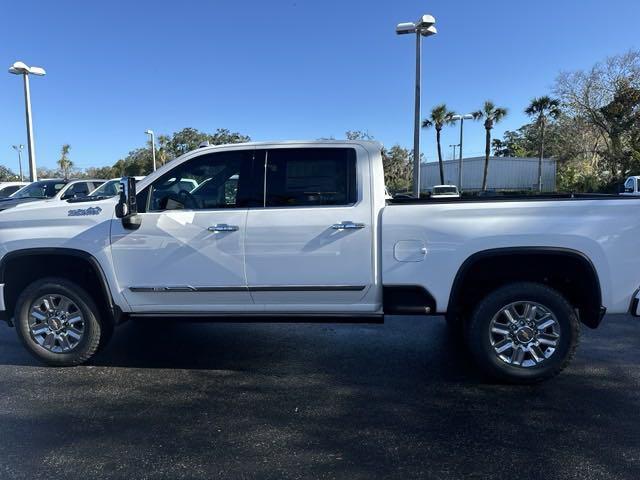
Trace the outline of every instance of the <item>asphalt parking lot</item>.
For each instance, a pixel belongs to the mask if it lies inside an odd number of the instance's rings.
[[[0,479],[66,478],[349,478],[640,478],[640,320],[622,316],[606,318],[600,330],[585,330],[576,360],[562,375],[539,386],[519,387],[491,384],[476,375],[460,347],[446,333],[443,320],[392,317],[383,325],[133,324],[120,326],[112,343],[87,366],[65,369],[43,368],[22,349],[12,329],[0,324]]]

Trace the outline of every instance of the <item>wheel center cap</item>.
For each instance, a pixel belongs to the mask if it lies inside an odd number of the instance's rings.
[[[535,334],[532,328],[528,327],[523,327],[517,330],[515,335],[517,340],[521,343],[527,343],[531,342],[534,338]]]
[[[59,318],[55,317],[50,317],[47,321],[47,325],[51,330],[56,331],[60,330],[62,326],[62,322]]]

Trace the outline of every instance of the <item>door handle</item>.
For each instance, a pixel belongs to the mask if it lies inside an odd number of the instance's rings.
[[[343,221],[343,222],[335,224],[332,225],[331,228],[337,230],[342,230],[361,229],[365,227],[365,223],[355,223],[351,221]]]
[[[239,227],[235,225],[221,224],[216,224],[216,225],[208,227],[207,230],[211,232],[231,232],[236,231],[240,228]]]

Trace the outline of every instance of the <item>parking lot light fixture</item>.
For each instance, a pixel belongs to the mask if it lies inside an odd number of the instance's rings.
[[[455,121],[460,121],[460,127],[459,150],[459,160],[458,183],[458,187],[461,192],[462,190],[462,182],[463,160],[463,130],[464,120],[468,120],[474,118],[472,114],[465,114],[461,115],[457,114],[451,118]]]
[[[25,107],[27,134],[27,140],[29,158],[30,178],[31,182],[37,181],[36,161],[35,148],[35,143],[33,133],[29,79],[29,75],[44,76],[46,73],[43,67],[29,67],[24,62],[18,61],[13,64],[9,69],[9,73],[23,76],[24,93],[25,101]]]
[[[154,132],[149,129],[144,132],[151,137],[150,138],[150,139],[152,151],[153,171],[156,171],[156,162],[155,145]]]
[[[416,70],[415,93],[414,126],[413,167],[413,193],[415,197],[420,197],[420,116],[421,94],[421,38],[431,36],[436,34],[435,19],[432,15],[422,15],[417,22],[407,22],[396,24],[396,31],[397,35],[416,34]]]
[[[19,169],[19,173],[20,181],[23,181],[24,179],[23,175],[22,166],[21,154],[24,147],[24,146],[25,145],[22,144],[18,145],[12,145],[12,148],[17,151],[18,155]]]

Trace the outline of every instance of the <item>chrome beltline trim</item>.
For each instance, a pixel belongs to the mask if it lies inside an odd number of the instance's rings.
[[[240,287],[212,286],[201,286],[197,287],[191,286],[135,286],[129,287],[130,292],[143,293],[161,293],[184,292],[196,292],[198,293],[209,292],[291,292],[338,291],[361,291],[365,289],[367,285],[283,285],[281,286],[262,286]]]

